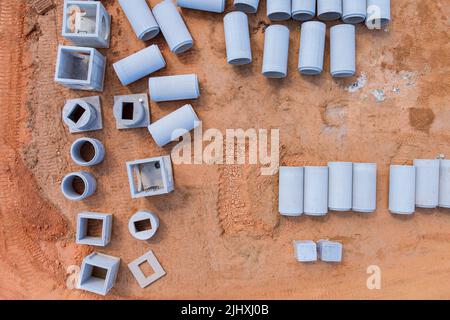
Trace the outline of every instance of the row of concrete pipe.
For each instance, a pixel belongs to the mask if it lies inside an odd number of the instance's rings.
[[[329,211],[352,211],[364,213],[371,213],[376,210],[377,198],[377,165],[373,163],[329,162],[328,166],[286,167],[281,167],[279,173],[279,211],[282,216],[300,216],[304,214],[312,216],[325,216]],[[414,165],[391,165],[390,170],[389,193],[389,209],[391,213],[407,215],[415,213],[415,207],[431,209],[439,207],[450,208],[450,160],[438,159],[419,159],[414,161]]]

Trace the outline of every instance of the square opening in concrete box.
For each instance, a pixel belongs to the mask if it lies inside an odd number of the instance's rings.
[[[64,5],[62,33],[63,37],[69,40],[74,44],[80,46],[84,46],[96,48],[108,48],[110,40],[110,30],[111,18],[105,8],[100,1],[66,1]]]
[[[132,198],[137,198],[161,195],[169,193],[174,190],[174,185],[172,165],[170,156],[165,156],[161,157],[151,158],[129,162],[126,163]]]
[[[100,246],[104,247],[109,243],[111,239],[112,223],[112,215],[108,214],[88,212],[84,212],[77,215],[76,244],[80,244],[96,246]]]
[[[113,286],[116,280],[117,275],[120,263],[120,258],[114,257],[95,252],[84,258],[81,268],[78,283],[78,288],[87,291],[102,295],[106,295]]]
[[[69,88],[74,89],[93,91],[103,91],[104,78],[106,65],[106,58],[93,48],[66,46],[59,46],[55,74],[55,82],[56,82]]]

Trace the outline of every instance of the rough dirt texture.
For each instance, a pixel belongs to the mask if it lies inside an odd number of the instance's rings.
[[[113,18],[111,50],[102,50],[109,60],[102,101],[105,130],[88,134],[103,141],[108,155],[101,165],[89,169],[98,179],[99,187],[96,195],[81,203],[68,202],[60,193],[60,181],[66,173],[80,169],[69,158],[69,146],[80,135],[71,135],[59,117],[65,99],[96,94],[65,89],[53,82],[57,45],[68,42],[61,38],[62,0],[55,1],[56,6],[44,15],[38,15],[31,6],[23,1],[0,1],[0,93],[2,104],[0,125],[0,298],[42,298],[97,299],[96,295],[66,288],[68,266],[77,265],[93,248],[74,245],[75,216],[78,212],[87,210],[114,214],[113,239],[108,247],[99,251],[122,258],[118,282],[107,298],[143,298],[147,299],[194,298],[450,298],[450,254],[450,210],[420,210],[411,218],[394,217],[388,213],[388,167],[391,162],[408,162],[415,158],[434,157],[440,152],[450,157],[450,7],[447,0],[423,1],[393,0],[393,23],[385,31],[369,31],[363,25],[357,28],[358,75],[365,74],[368,80],[363,88],[350,93],[347,88],[357,79],[333,80],[327,71],[321,77],[301,77],[297,71],[299,39],[298,22],[286,22],[291,31],[289,74],[285,80],[267,80],[261,74],[264,25],[268,23],[263,0],[258,15],[250,17],[254,62],[249,66],[237,68],[226,65],[222,15],[183,10],[183,15],[195,40],[195,48],[180,57],[170,53],[161,35],[155,39],[167,60],[167,67],[155,75],[197,73],[201,81],[202,97],[193,103],[205,128],[280,128],[282,165],[318,165],[334,160],[378,162],[378,209],[375,214],[333,213],[324,218],[282,218],[277,213],[277,176],[261,176],[258,166],[179,165],[174,168],[177,191],[167,196],[131,201],[125,167],[125,161],[167,154],[171,148],[158,149],[146,130],[116,131],[112,108],[114,95],[146,92],[147,80],[143,79],[128,87],[121,86],[110,63],[149,45],[136,39],[117,1],[103,1]],[[321,263],[306,265],[297,263],[293,257],[292,240],[329,238],[342,241],[345,247],[343,263],[338,266]],[[167,272],[166,277],[144,290],[139,288],[126,265],[149,249],[153,250]],[[161,219],[160,230],[150,243],[136,241],[127,233],[128,218],[138,209],[154,210]],[[368,290],[366,268],[377,264],[382,270],[382,290]],[[153,121],[176,109],[181,103],[151,104]],[[377,88],[385,91],[385,101],[377,102],[373,93]],[[330,67],[327,44],[326,71]]]

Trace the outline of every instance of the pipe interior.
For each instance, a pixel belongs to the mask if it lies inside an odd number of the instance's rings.
[[[238,3],[234,5],[235,9],[246,13],[254,13],[256,12],[256,8],[248,4],[242,3]]]

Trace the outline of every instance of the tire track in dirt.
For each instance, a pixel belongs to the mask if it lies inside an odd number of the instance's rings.
[[[58,264],[53,261],[46,256],[40,246],[40,241],[52,241],[66,232],[67,225],[55,209],[50,206],[41,196],[37,189],[32,174],[27,170],[20,157],[20,149],[24,142],[20,139],[26,135],[20,126],[25,113],[23,109],[24,94],[26,90],[26,78],[27,74],[24,70],[24,17],[18,16],[26,10],[25,2],[19,1],[7,2],[0,2],[0,34],[2,38],[0,49],[0,63],[6,68],[0,75],[0,92],[5,110],[1,113],[0,119],[1,143],[0,150],[3,160],[0,170],[1,207],[0,214],[0,226],[5,245],[1,254],[13,273],[20,278],[19,286],[15,290],[34,295],[42,291],[44,287],[39,279],[44,280],[38,276],[44,270],[56,277],[63,276],[64,272],[57,272]],[[56,228],[58,234],[47,233],[50,225]]]

